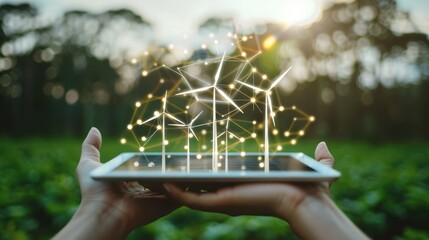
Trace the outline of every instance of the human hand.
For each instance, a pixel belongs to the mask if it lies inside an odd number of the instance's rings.
[[[83,143],[81,157],[77,168],[77,172],[82,198],[81,204],[78,211],[70,222],[56,237],[59,239],[70,238],[77,239],[81,238],[88,239],[92,238],[103,239],[104,236],[110,239],[115,238],[124,238],[129,232],[135,228],[149,223],[177,209],[180,205],[172,201],[162,194],[151,192],[144,192],[142,187],[136,183],[128,182],[111,182],[111,183],[96,181],[90,177],[90,172],[101,165],[100,160],[101,133],[96,128],[92,128]]]
[[[175,199],[179,202],[191,208],[204,211],[225,213],[231,215],[264,215],[281,217],[287,220],[299,206],[304,201],[309,198],[320,198],[324,195],[329,195],[329,183],[314,184],[266,183],[250,183],[230,186],[221,188],[214,192],[202,193],[197,193],[190,191],[184,191],[179,187],[175,185],[169,184],[164,185],[169,192],[169,196]],[[316,160],[330,167],[333,167],[334,159],[323,141],[316,146],[315,156]]]

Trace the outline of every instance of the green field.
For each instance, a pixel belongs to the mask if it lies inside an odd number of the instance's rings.
[[[356,224],[372,237],[378,239],[429,239],[429,223],[426,218],[429,214],[429,141],[413,141],[398,143],[383,143],[373,144],[365,142],[332,140],[327,142],[336,160],[335,168],[342,172],[342,178],[333,185],[332,194],[338,204]],[[16,139],[1,138],[0,146],[0,239],[47,239],[54,235],[70,218],[78,206],[80,197],[75,174],[75,168],[79,159],[81,139],[48,139],[44,138]],[[203,213],[183,208],[172,214],[133,233],[129,239],[153,238],[164,239],[282,239],[293,236],[288,226],[278,219],[266,217],[231,217],[220,214]],[[124,151],[134,151],[130,146],[120,145],[116,139],[108,139],[103,142],[101,153],[103,162]],[[302,140],[297,146],[290,147],[285,151],[302,151],[312,157],[317,141]]]

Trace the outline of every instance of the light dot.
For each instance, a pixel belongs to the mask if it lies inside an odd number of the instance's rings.
[[[155,163],[154,162],[150,162],[149,164],[148,162],[148,167],[150,167],[150,168],[155,166]]]
[[[279,109],[280,111],[284,111],[286,109],[282,106],[280,106]]]
[[[136,123],[139,125],[142,125],[143,121],[140,119],[138,119]]]
[[[244,165],[242,165],[241,168],[241,170],[246,170],[246,166]]]
[[[135,58],[134,57],[131,61],[132,64],[136,64],[137,63],[137,59]]]
[[[207,149],[207,146],[206,145],[202,145],[202,149],[205,150]]]
[[[154,111],[154,116],[158,117],[160,114],[160,112],[158,111]]]
[[[168,145],[169,143],[169,141],[168,140],[164,140],[164,145]]]
[[[298,142],[294,139],[292,139],[291,142],[292,145],[294,145]]]
[[[220,154],[219,159],[222,160],[223,158],[222,154],[221,156]]]
[[[189,133],[188,136],[188,138],[193,138],[193,134],[191,133]]]
[[[200,160],[201,158],[202,160],[202,155],[201,154],[197,154],[196,157],[196,158]]]
[[[130,130],[134,127],[130,124],[128,124],[127,127],[128,130]]]
[[[241,140],[239,141],[243,143],[245,140],[242,136],[239,140]]]
[[[218,167],[222,167],[222,164],[220,163],[217,164]]]
[[[164,79],[160,79],[160,83],[162,84],[166,81]]]
[[[262,75],[262,79],[265,80],[267,79],[267,75],[263,74],[265,75]]]
[[[243,150],[240,154],[241,157],[245,157],[246,155],[246,154]]]
[[[252,138],[256,138],[257,134],[256,136],[256,133],[252,133],[251,136]]]
[[[145,148],[144,150],[144,147],[140,147],[139,150],[140,152],[144,152]]]
[[[120,139],[120,143],[123,144],[127,143],[126,142],[126,140],[127,139],[124,138]]]
[[[300,136],[302,136],[306,133],[302,130],[300,130],[299,133]]]
[[[258,161],[262,161],[262,156],[258,156],[257,160],[258,158]]]
[[[167,155],[167,158],[171,158],[171,155]]]
[[[247,41],[248,39],[248,37],[247,36],[243,36],[242,39],[242,41]]]
[[[133,165],[135,166],[133,167],[138,167],[139,166],[139,162],[137,161],[135,161]]]
[[[263,148],[264,146],[264,144],[260,144],[260,147]]]
[[[221,145],[225,145],[225,141],[222,140],[221,143]]]
[[[186,146],[185,144],[184,149],[187,150],[188,148],[187,144]]]
[[[206,65],[208,65],[208,62],[203,63]]]
[[[148,71],[144,70],[142,72],[142,76],[144,76],[144,77],[148,75]]]
[[[189,109],[189,105],[188,105],[184,108]]]
[[[262,168],[266,165],[262,162],[260,162],[259,165],[260,168]]]
[[[292,109],[295,110],[296,108],[296,106],[292,106]]]
[[[146,141],[148,139],[144,136],[142,137],[141,138],[142,141]]]
[[[254,73],[258,71],[257,70],[254,66],[252,69],[252,73],[253,71]]]
[[[312,115],[309,119],[310,122],[314,122],[315,121],[315,117],[313,116]]]
[[[140,102],[136,102],[135,105],[138,109],[141,105],[141,103]]]
[[[273,112],[271,113],[270,114],[271,117],[275,117],[277,115]]]
[[[162,126],[161,125],[157,125],[156,129],[157,127],[157,130],[161,130],[162,128]]]
[[[207,130],[204,129],[201,131],[202,135],[206,135],[207,134]]]
[[[247,53],[246,55],[246,52],[242,52],[241,55],[241,56],[246,57]]]
[[[252,97],[250,100],[253,104],[254,103],[256,102],[256,99]]]
[[[276,151],[281,151],[282,150],[282,146],[278,145],[276,149],[278,150]]]
[[[230,139],[233,139],[234,137],[233,133],[232,135],[231,133],[229,136]]]
[[[275,129],[272,131],[273,135],[278,135],[278,131],[279,130]]]
[[[146,96],[150,99],[153,98],[153,94],[150,93]]]
[[[285,137],[289,137],[290,136],[290,132],[289,131],[285,131],[284,134]]]
[[[251,124],[256,125],[257,122],[255,120],[251,122],[253,123]]]
[[[235,85],[233,84],[229,84],[229,88],[232,89],[236,88],[235,87]]]

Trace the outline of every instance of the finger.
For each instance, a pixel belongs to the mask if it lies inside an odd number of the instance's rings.
[[[90,171],[100,165],[100,155],[99,150],[101,146],[102,139],[101,134],[98,129],[93,127],[89,132],[82,145],[82,149],[80,161],[78,165],[78,169],[77,169],[79,174],[83,174],[89,171]]]
[[[317,146],[315,152],[315,158],[321,163],[331,168],[333,168],[335,160],[334,159],[334,158],[330,152],[325,142],[320,142]]]

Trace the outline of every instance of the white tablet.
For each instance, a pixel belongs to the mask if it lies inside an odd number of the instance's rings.
[[[227,162],[225,156],[219,155],[217,170],[213,170],[212,158],[212,154],[191,153],[189,156],[189,171],[187,168],[188,157],[186,153],[169,153],[165,155],[165,169],[162,168],[162,157],[160,153],[123,153],[91,172],[92,179],[101,180],[106,180],[110,181],[121,180],[133,180],[145,182],[216,182],[220,183],[237,182],[282,182],[286,181],[305,182],[309,182],[333,180],[339,178],[341,174],[337,171],[324,165],[302,153],[277,153],[270,156],[269,172],[265,170],[263,158],[263,154],[259,153],[247,153],[244,158],[238,153],[229,153]]]

